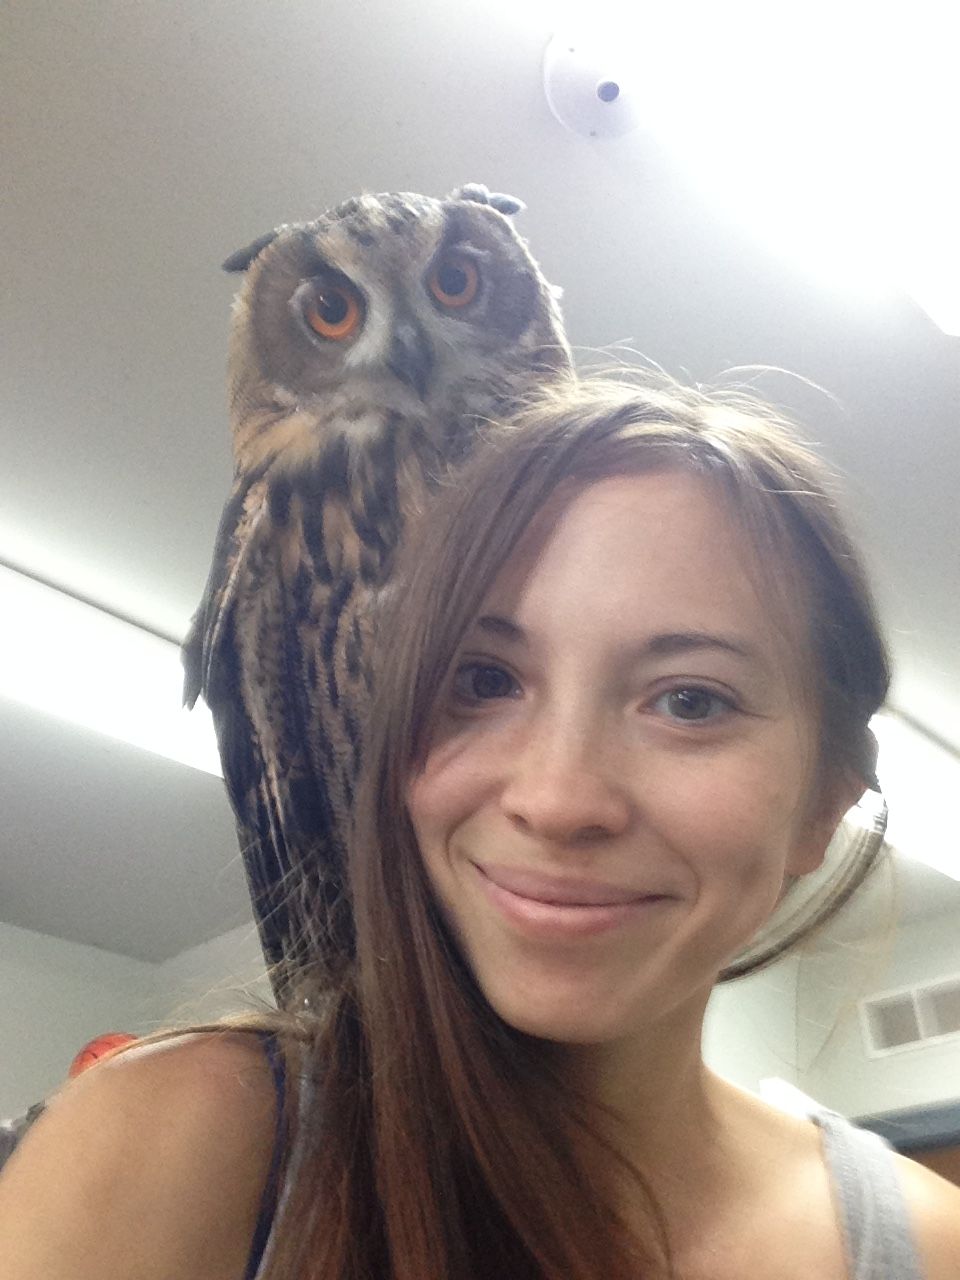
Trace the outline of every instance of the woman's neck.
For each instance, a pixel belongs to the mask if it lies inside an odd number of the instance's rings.
[[[583,1095],[594,1098],[614,1113],[603,1121],[605,1135],[635,1164],[666,1209],[671,1206],[675,1219],[692,1210],[700,1223],[712,1216],[722,1217],[755,1192],[771,1139],[784,1133],[777,1111],[707,1068],[701,1053],[702,1009],[699,1016],[680,1017],[625,1044],[566,1046],[563,1052],[567,1076]],[[628,1195],[636,1196],[636,1182],[627,1178]]]

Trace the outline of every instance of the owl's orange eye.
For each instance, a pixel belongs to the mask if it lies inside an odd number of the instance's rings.
[[[462,254],[449,254],[438,261],[431,270],[428,279],[428,286],[432,295],[441,305],[451,308],[461,308],[473,301],[476,296],[479,285],[479,273],[476,265],[472,259]]]
[[[304,308],[304,314],[307,322],[316,333],[329,340],[342,341],[354,335],[359,328],[362,318],[362,308],[361,301],[356,291],[347,284],[327,284],[318,282]]]

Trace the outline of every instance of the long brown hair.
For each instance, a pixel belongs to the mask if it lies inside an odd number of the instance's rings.
[[[557,1047],[505,1024],[486,1001],[432,897],[403,799],[463,637],[504,562],[538,511],[561,486],[581,487],[609,475],[668,467],[691,469],[714,486],[744,530],[769,597],[793,618],[799,609],[808,626],[792,633],[809,671],[821,727],[817,786],[844,772],[874,787],[875,748],[867,723],[886,696],[890,671],[861,561],[839,517],[830,474],[774,410],[742,395],[711,394],[670,383],[592,381],[544,392],[511,422],[493,426],[474,458],[448,481],[407,543],[393,597],[383,603],[375,691],[346,892],[355,928],[355,964],[336,989],[320,989],[308,973],[289,1012],[241,1015],[195,1029],[276,1030],[287,1054],[292,1086],[284,1118],[284,1190],[261,1276],[266,1280],[472,1280],[504,1275],[514,1280],[623,1280],[674,1274],[666,1225],[648,1180],[605,1136],[612,1113],[574,1089],[558,1067]],[[874,865],[882,843],[882,818],[853,841],[821,894],[796,909],[789,890],[762,934],[718,976],[721,982],[761,968],[831,917]],[[612,1180],[627,1173],[648,1208],[648,1230],[629,1229],[613,1207]]]

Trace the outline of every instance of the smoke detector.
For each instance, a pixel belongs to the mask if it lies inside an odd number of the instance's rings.
[[[629,73],[615,52],[594,42],[585,41],[579,36],[557,34],[553,37],[545,50],[543,66],[544,88],[550,111],[564,127],[577,134],[591,138],[612,138],[621,136],[639,127],[639,113]]]

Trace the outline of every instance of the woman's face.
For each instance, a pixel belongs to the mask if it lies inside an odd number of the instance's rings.
[[[800,698],[789,649],[746,570],[748,551],[720,501],[693,474],[667,471],[606,479],[543,515],[499,576],[457,658],[455,679],[435,725],[424,766],[408,787],[409,810],[435,896],[489,1002],[508,1023],[533,1035],[569,1043],[601,1043],[635,1033],[691,1003],[702,1007],[720,969],[756,932],[775,906],[786,874],[803,874],[818,866],[840,812],[814,823],[807,815],[815,746],[815,714]]]

